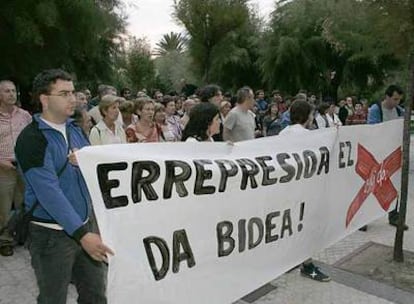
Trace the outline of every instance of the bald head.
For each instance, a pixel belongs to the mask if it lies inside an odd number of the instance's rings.
[[[0,81],[0,105],[3,106],[11,106],[15,105],[17,99],[16,88],[13,82],[9,80],[4,80]]]

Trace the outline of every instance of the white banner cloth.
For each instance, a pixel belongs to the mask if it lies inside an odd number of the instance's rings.
[[[192,303],[211,304],[231,303],[297,265],[316,252],[333,244],[360,227],[382,216],[394,208],[401,177],[402,120],[395,120],[383,124],[334,128],[312,131],[302,135],[269,137],[234,144],[202,142],[117,145],[87,147],[77,152],[79,163],[89,189],[103,240],[116,253],[109,261],[107,294],[109,303],[182,304]]]

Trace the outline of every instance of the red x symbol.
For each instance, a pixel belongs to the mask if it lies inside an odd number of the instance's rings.
[[[348,209],[346,219],[346,226],[347,228],[352,219],[372,192],[377,199],[382,208],[386,211],[388,210],[391,204],[396,198],[398,194],[390,179],[393,174],[401,168],[402,151],[400,147],[391,153],[382,163],[378,163],[374,157],[366,148],[359,144],[358,143],[357,157],[357,161],[355,169],[365,182]]]

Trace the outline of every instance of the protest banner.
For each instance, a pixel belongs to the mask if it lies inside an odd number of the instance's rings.
[[[383,124],[334,128],[312,131],[302,135],[268,137],[234,144],[202,142],[115,145],[89,147],[77,152],[81,170],[87,182],[103,239],[116,253],[109,261],[108,286],[108,303],[184,304],[189,303],[231,303],[304,261],[314,253],[333,244],[360,227],[382,216],[394,207],[400,186],[402,132],[403,120],[395,120]]]

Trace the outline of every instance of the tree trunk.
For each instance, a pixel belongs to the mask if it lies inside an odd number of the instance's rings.
[[[399,262],[404,262],[403,248],[404,224],[405,226],[407,203],[408,193],[409,171],[410,142],[410,133],[411,111],[414,99],[414,46],[409,55],[409,71],[407,95],[405,103],[404,128],[403,135],[403,154],[402,167],[401,194],[399,210],[399,218],[396,233],[394,244],[394,261]]]

